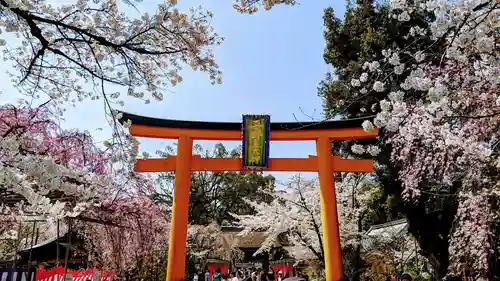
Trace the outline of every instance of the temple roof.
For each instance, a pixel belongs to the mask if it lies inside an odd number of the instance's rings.
[[[222,230],[224,239],[227,241],[228,245],[234,243],[237,248],[260,248],[266,239],[267,237],[267,233],[263,231],[251,231],[245,235],[239,235],[245,229],[237,226],[222,226],[221,229]],[[288,245],[287,241],[282,241],[282,238],[280,241],[276,241],[273,245],[275,247],[280,247]]]
[[[240,236],[238,232],[234,232],[224,231],[222,235],[227,242],[228,240],[228,244],[234,243],[235,247],[240,248],[260,248],[266,239],[268,235],[264,232],[251,232],[244,236]],[[276,247],[282,246],[277,242],[273,245]]]
[[[376,225],[371,226],[362,237],[361,242],[362,248],[366,250],[374,246],[375,244],[380,242],[387,243],[394,241],[402,237],[407,235],[408,227],[408,223],[406,219],[401,219],[393,221],[382,224]]]
[[[174,120],[155,118],[137,115],[124,112],[120,112],[124,115],[119,121],[122,123],[130,120],[132,124],[139,125],[182,129],[215,130],[240,131],[242,127],[242,122],[210,122],[196,121]],[[363,122],[369,118],[359,118],[357,119],[325,121],[307,122],[279,122],[271,123],[271,130],[323,130],[332,129],[353,128],[357,128],[361,127]]]

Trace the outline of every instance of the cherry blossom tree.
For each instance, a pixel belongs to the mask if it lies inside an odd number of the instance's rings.
[[[50,113],[49,106],[56,106],[58,115],[63,113],[67,105],[72,105],[87,98],[104,100],[107,112],[119,119],[118,113],[113,108],[124,103],[119,92],[108,91],[110,86],[121,86],[129,96],[141,99],[148,103],[151,98],[161,100],[163,92],[168,85],[174,86],[183,80],[179,72],[186,64],[196,70],[207,72],[213,83],[221,83],[221,74],[212,54],[211,47],[221,43],[223,39],[215,33],[210,23],[212,14],[199,7],[191,8],[188,14],[178,11],[175,7],[176,1],[168,1],[158,6],[155,14],[144,14],[138,18],[129,18],[124,11],[124,6],[114,0],[91,1],[81,0],[71,4],[54,5],[46,1],[29,1],[7,0],[0,2],[0,46],[3,50],[3,59],[13,64],[12,81],[20,92],[36,99],[45,94],[50,100],[34,113],[27,108],[12,111],[2,110],[12,122],[26,122],[20,126],[27,129],[25,133],[11,132],[20,130],[17,124],[3,124],[3,160],[18,169],[23,168],[22,172],[2,173],[0,180],[9,182],[7,189],[12,189],[21,180],[32,181],[21,173],[47,169],[47,174],[35,175],[41,179],[32,185],[36,190],[27,190],[26,184],[21,191],[19,186],[14,193],[22,193],[32,212],[49,213],[66,216],[60,211],[70,205],[43,196],[53,191],[64,189],[77,189],[86,196],[73,196],[83,200],[74,204],[75,214],[85,208],[88,201],[95,200],[104,191],[121,192],[136,188],[129,180],[140,180],[140,178],[129,174],[126,169],[113,167],[113,177],[105,176],[112,171],[103,164],[118,162],[131,163],[136,155],[137,141],[122,134],[114,119],[110,121],[115,130],[113,141],[104,143],[105,149],[101,150],[94,146],[90,133],[72,132],[60,132],[55,116]],[[27,154],[41,154],[39,161],[32,161],[33,156],[26,157],[26,149],[16,143],[30,142],[30,147],[41,149]],[[69,151],[63,145],[75,146],[80,144],[85,153],[80,155],[66,155]],[[135,1],[123,0],[124,4],[134,8]],[[83,188],[85,180],[96,189]],[[61,182],[61,175],[72,180]],[[21,151],[11,151],[19,146]],[[77,188],[67,184],[82,185]],[[74,171],[77,175],[65,175]],[[18,121],[18,114],[23,115]]]
[[[258,7],[260,6],[265,10],[270,10],[276,5],[283,4],[288,5],[292,5],[292,6],[297,4],[297,1],[293,0],[235,0],[233,3],[233,8],[237,11],[241,13],[245,13],[250,14],[254,13],[258,11]]]
[[[118,164],[122,162],[130,162],[137,150],[137,143],[132,139],[125,139],[127,146],[122,150],[110,143],[101,148],[95,145],[92,136],[87,132],[61,129],[49,107],[30,108],[28,105],[20,106],[5,105],[0,107],[0,173],[1,209],[2,221],[20,221],[27,215],[41,215],[52,221],[66,217],[81,217],[83,211],[98,207],[103,203],[127,195],[136,195],[153,187],[147,178],[131,173],[128,166]]]
[[[237,248],[237,240],[223,233],[220,227],[215,221],[207,225],[190,225],[188,229],[188,252],[197,262],[202,262],[208,258],[221,259],[221,260],[237,262],[243,258],[244,254],[241,250]]]
[[[426,26],[412,26],[404,38],[414,38],[414,42],[421,42],[429,36],[432,40],[429,44],[422,44],[416,52],[409,52],[410,45],[399,45],[395,42],[392,49],[383,50],[383,59],[365,62],[363,74],[351,81],[351,90],[358,93],[357,100],[373,93],[389,93],[372,108],[378,113],[373,122],[366,121],[363,126],[367,130],[377,127],[383,129],[386,136],[384,142],[392,147],[391,161],[399,167],[399,178],[403,185],[402,196],[410,205],[426,198],[428,194],[440,194],[456,198],[455,221],[449,236],[449,275],[458,275],[465,270],[472,270],[477,280],[488,280],[494,276],[493,270],[498,250],[495,238],[498,224],[496,208],[498,200],[500,159],[499,155],[500,91],[500,59],[498,35],[500,8],[498,1],[390,1],[394,20],[404,22],[424,14],[431,15]],[[443,263],[437,264],[436,272],[443,277]],[[442,47],[438,52],[432,47],[437,45]]]
[[[433,251],[428,245],[424,248],[435,267],[436,278],[440,278],[447,274],[456,275],[473,267],[479,280],[493,278],[498,254],[498,214],[496,207],[498,203],[499,181],[498,177],[500,165],[499,154],[500,78],[498,37],[500,5],[497,1],[412,1],[396,0],[389,3],[394,22],[411,23],[405,32],[385,45],[393,47],[382,51],[383,57],[364,61],[361,73],[346,85],[351,96],[334,102],[340,105],[339,111],[341,115],[365,101],[376,100],[370,110],[377,116],[373,122],[364,122],[364,128],[369,131],[376,127],[381,128],[383,138],[381,144],[390,149],[392,164],[396,166],[403,186],[402,195],[410,208],[421,200],[428,200],[430,194],[453,197],[453,203],[445,216],[451,212],[455,219],[449,238],[449,258],[440,248]],[[257,1],[237,1],[234,7],[240,12],[255,13]],[[373,146],[367,147],[358,144],[352,147],[352,153],[377,155],[382,149]],[[264,8],[269,9],[278,4],[295,4],[294,1],[262,1]],[[366,107],[361,106],[355,116],[368,116]],[[437,204],[439,202],[420,202],[418,206]],[[400,31],[406,28],[392,29]]]
[[[34,98],[46,95],[55,102],[63,111],[68,104],[74,104],[85,99],[103,99],[110,115],[115,106],[124,104],[120,91],[108,90],[113,86],[117,86],[130,97],[138,98],[149,104],[151,99],[163,100],[163,92],[169,85],[174,86],[183,80],[179,71],[185,66],[208,73],[213,84],[221,82],[221,73],[214,59],[211,47],[221,43],[223,38],[216,34],[210,23],[212,13],[199,7],[191,8],[188,14],[175,9],[175,1],[168,1],[158,6],[154,14],[143,13],[139,18],[131,18],[123,11],[126,6],[133,7],[140,0],[124,0],[122,5],[115,0],[79,0],[69,4],[56,5],[47,1],[2,0],[0,4],[1,17],[0,22],[0,45],[3,50],[4,60],[11,62],[15,71],[11,73],[12,81],[20,92]]]
[[[77,221],[76,227],[78,232],[83,236],[89,255],[89,260],[102,265],[105,269],[114,271],[122,278],[135,278],[139,275],[151,278],[163,274],[163,266],[167,259],[170,226],[167,212],[154,203],[148,196],[135,195],[107,201],[99,207],[89,211],[91,217],[95,217],[97,222]]]
[[[0,168],[0,185],[2,189],[2,210],[4,214],[16,211],[20,214],[24,212],[50,214],[54,216],[63,216],[76,214],[93,203],[97,203],[94,199],[98,197],[103,190],[101,183],[94,178],[98,174],[102,173],[104,156],[91,146],[92,140],[89,134],[69,131],[62,132],[50,116],[50,112],[43,106],[37,109],[23,108],[8,105],[0,107],[0,132],[1,136],[0,147],[0,152],[2,164]],[[7,201],[11,196],[20,196],[24,201],[19,200],[15,206],[9,206]],[[67,196],[65,202],[61,201],[63,195]],[[109,182],[103,178],[102,184]],[[56,197],[60,200],[50,200]]]
[[[269,251],[281,239],[286,238],[290,245],[285,248],[296,260],[317,260],[322,263],[324,259],[324,251],[322,245],[322,229],[320,213],[319,192],[316,180],[305,180],[296,175],[288,184],[286,190],[278,190],[273,193],[274,199],[270,204],[249,202],[258,212],[254,215],[234,215],[239,221],[239,225],[245,229],[239,235],[245,235],[252,231],[266,231],[267,237],[261,247],[255,254]],[[375,189],[369,183],[369,179],[364,175],[346,174],[342,182],[336,184],[339,221],[342,246],[358,245],[360,241],[362,229],[358,227],[369,206],[368,202],[373,198]]]
[[[106,143],[101,147],[97,146],[88,132],[80,132],[76,130],[63,130],[58,124],[49,107],[45,106],[31,109],[28,105],[20,106],[5,105],[0,107],[0,175],[1,225],[0,234],[4,235],[15,230],[24,230],[22,237],[16,237],[19,245],[10,250],[2,246],[10,253],[14,253],[21,247],[25,248],[30,244],[29,237],[33,236],[32,222],[24,221],[35,215],[46,220],[38,223],[40,232],[39,241],[56,237],[56,220],[71,221],[71,229],[82,236],[86,244],[90,260],[99,263],[125,277],[129,274],[143,274],[150,276],[159,274],[166,259],[169,231],[167,212],[153,203],[149,196],[153,190],[152,182],[146,177],[130,172],[129,166],[122,164],[131,162],[137,153],[137,144],[133,138],[124,139],[125,146],[117,146],[112,143]],[[66,223],[62,223],[60,233],[65,232]]]
[[[131,97],[141,99],[147,104],[152,99],[163,100],[162,92],[168,87],[182,82],[181,69],[187,66],[207,73],[213,84],[221,82],[221,73],[215,61],[211,48],[223,41],[210,24],[212,13],[196,6],[186,14],[175,9],[175,1],[168,1],[158,6],[154,14],[145,13],[138,18],[129,18],[124,11],[124,6],[114,0],[91,1],[80,0],[70,4],[55,5],[47,1],[28,1],[6,0],[0,2],[0,43],[5,61],[12,63],[11,79],[21,93],[35,99],[48,95],[49,101],[39,108],[33,109],[27,105],[15,106],[1,106],[0,111],[0,182],[2,218],[19,221],[25,213],[46,215],[48,219],[61,219],[68,216],[82,219],[82,212],[98,224],[83,223],[87,232],[91,228],[91,234],[85,232],[94,246],[104,249],[98,259],[123,272],[125,263],[135,262],[139,271],[156,262],[151,252],[165,249],[168,225],[163,212],[145,196],[142,191],[153,188],[148,179],[130,172],[130,165],[137,154],[138,142],[133,138],[122,134],[115,120],[109,120],[115,130],[112,140],[97,146],[88,132],[61,129],[55,113],[62,114],[67,107],[85,99],[103,99],[107,113],[119,118],[114,108],[124,104],[124,98],[113,87],[119,86]],[[117,241],[110,239],[119,233],[125,236],[124,240]],[[123,0],[123,4],[133,8],[136,1]]]

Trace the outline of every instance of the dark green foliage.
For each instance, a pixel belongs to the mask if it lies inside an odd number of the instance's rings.
[[[342,248],[342,257],[344,276],[345,280],[360,280],[361,275],[365,269],[366,264],[364,262],[361,258],[361,245],[356,246],[350,245]]]
[[[244,214],[253,214],[253,209],[243,200],[244,198],[256,202],[273,200],[267,193],[274,189],[275,180],[273,176],[256,173],[224,172],[194,172],[191,179],[189,217],[189,224],[196,224],[205,225],[215,220],[219,224],[230,224],[235,220],[229,213]],[[171,206],[173,191],[173,187],[174,173],[162,173],[157,178],[157,182],[160,187],[153,198],[157,202]],[[228,151],[224,145],[220,143],[215,146],[213,153],[205,150],[199,145],[194,145],[194,153],[206,157],[220,158],[231,157],[239,157],[241,152],[239,149]],[[173,148],[167,147],[166,151],[158,152],[161,156],[165,156],[169,154],[175,154]]]
[[[323,98],[325,115],[330,118],[339,115],[344,118],[350,118],[373,115],[379,110],[376,106],[372,112],[372,105],[385,98],[390,91],[390,85],[400,84],[409,72],[401,74],[396,80],[384,80],[387,73],[371,74],[370,78],[374,78],[374,74],[380,80],[384,81],[389,86],[386,91],[380,93],[369,90],[365,95],[351,89],[350,85],[351,79],[359,77],[363,71],[363,63],[367,61],[379,60],[383,57],[382,50],[399,48],[404,49],[406,54],[400,58],[403,63],[413,61],[412,55],[423,46],[431,46],[430,49],[438,51],[442,46],[439,42],[435,44],[429,37],[422,36],[417,39],[404,37],[412,26],[427,27],[427,22],[431,19],[430,15],[420,15],[420,17],[413,17],[409,22],[400,22],[393,19],[386,5],[373,5],[372,1],[359,1],[355,8],[349,7],[344,16],[344,20],[337,19],[332,8],[325,9],[324,20],[326,47],[324,53],[324,61],[333,67],[334,73],[328,73],[318,88],[318,95]]]

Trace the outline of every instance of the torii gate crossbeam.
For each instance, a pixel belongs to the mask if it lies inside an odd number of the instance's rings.
[[[161,159],[145,159],[137,160],[135,168],[136,172],[175,172],[174,195],[172,210],[171,233],[168,257],[167,276],[167,281],[180,281],[184,279],[190,183],[191,171],[211,171],[215,172],[234,171],[251,172],[251,170],[243,169],[240,158],[202,158],[198,155],[192,155],[193,140],[242,140],[241,123],[226,123],[168,120],[152,118],[123,113],[122,122],[130,120],[132,124],[129,129],[132,136],[140,137],[178,139],[177,155]],[[326,281],[343,281],[342,262],[334,180],[334,172],[373,172],[373,160],[346,160],[331,154],[331,141],[352,139],[375,138],[378,133],[377,129],[367,134],[361,127],[361,123],[365,120],[345,120],[339,121],[293,123],[271,123],[271,129],[269,139],[273,141],[302,141],[306,140],[315,141],[317,156],[310,156],[306,158],[271,158],[267,169],[262,171],[303,172],[318,172],[320,185],[320,195],[321,215],[323,230],[323,245],[325,256],[325,265]]]

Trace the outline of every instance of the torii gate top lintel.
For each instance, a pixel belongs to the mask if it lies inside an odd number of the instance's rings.
[[[176,139],[182,136],[188,136],[194,140],[241,140],[242,136],[241,132],[242,126],[241,122],[210,122],[192,121],[174,120],[146,117],[123,112],[120,120],[121,124],[130,120],[132,124],[130,131],[131,135],[139,137]],[[340,120],[309,122],[274,122],[270,124],[271,133],[269,139],[275,141],[311,140],[315,140],[320,137],[325,137],[336,140],[358,139],[375,138],[378,134],[378,130],[376,129],[368,133],[362,129],[362,124],[366,119],[353,119],[349,120]]]

